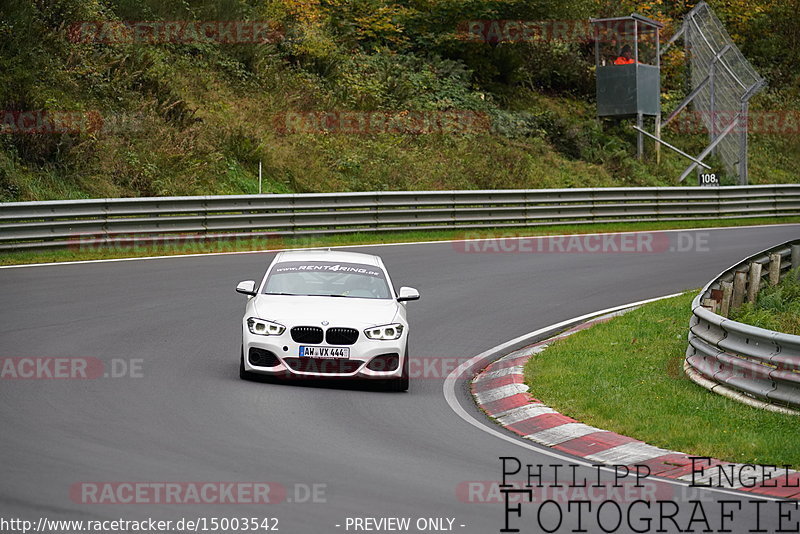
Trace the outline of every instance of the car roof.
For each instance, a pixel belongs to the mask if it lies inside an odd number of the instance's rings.
[[[326,261],[352,263],[357,263],[375,266],[382,267],[382,262],[378,256],[368,254],[325,249],[319,249],[315,250],[286,251],[278,253],[274,262],[293,261]]]

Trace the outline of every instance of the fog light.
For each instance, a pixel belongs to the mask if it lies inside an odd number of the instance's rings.
[[[399,361],[400,359],[399,354],[394,353],[390,354],[385,354],[374,357],[367,366],[368,369],[379,372],[390,372],[396,370],[399,366]]]
[[[280,361],[276,355],[271,351],[255,348],[250,348],[249,350],[248,359],[249,363],[254,366],[265,367],[273,367],[279,365]]]

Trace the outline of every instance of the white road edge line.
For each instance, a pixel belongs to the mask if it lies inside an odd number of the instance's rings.
[[[644,233],[714,230],[728,230],[770,227],[796,226],[800,223],[781,223],[777,224],[751,225],[740,226],[647,230],[622,231],[618,232],[604,232],[569,234],[530,236],[509,236],[466,239],[440,240],[393,243],[379,243],[331,246],[300,247],[296,248],[207,253],[183,254],[156,256],[101,259],[57,262],[11,265],[0,265],[0,269],[6,269],[63,265],[72,265],[134,261],[196,257],[272,253],[296,250],[343,249],[354,248],[436,244],[481,241],[487,241],[499,238],[509,240],[561,238],[575,236],[596,236],[612,234],[621,235]]]
[[[536,445],[519,440],[475,419],[462,407],[457,398],[456,391],[456,386],[460,377],[467,376],[467,372],[476,371],[480,369],[473,369],[478,363],[515,345],[535,338],[549,332],[555,332],[569,325],[625,309],[681,295],[681,292],[622,305],[590,313],[547,326],[520,336],[483,352],[468,360],[452,371],[446,378],[443,385],[443,391],[446,401],[454,412],[462,419],[473,426],[481,430],[508,442],[544,455],[572,464],[580,465],[586,467],[597,467],[597,463],[590,462],[556,452],[548,447]],[[698,489],[717,492],[735,496],[740,498],[747,497],[770,501],[781,501],[781,499],[759,494],[749,494],[727,490],[723,488],[711,488],[697,487]],[[653,480],[678,486],[691,487],[688,482],[661,477],[653,476]],[[614,474],[613,469],[609,467],[600,467],[598,469]],[[486,423],[490,423],[487,417]]]

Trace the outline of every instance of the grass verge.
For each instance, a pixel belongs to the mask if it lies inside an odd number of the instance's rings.
[[[17,251],[0,253],[0,265],[11,265],[124,258],[267,250],[297,248],[375,244],[502,237],[556,235],[658,230],[800,223],[800,217],[773,217],[769,218],[725,219],[630,223],[616,223],[548,226],[513,229],[456,229],[404,232],[354,233],[331,235],[319,235],[292,237],[280,236],[231,241],[193,242],[176,242],[145,246],[122,245],[100,248],[90,245],[77,245],[71,248],[36,251]]]
[[[777,286],[764,288],[759,294],[756,303],[745,303],[739,308],[731,311],[731,319],[758,327],[795,335],[800,335],[800,270],[796,269],[786,275]]]
[[[733,462],[800,466],[800,448],[797,444],[800,418],[752,408],[708,391],[689,380],[682,371],[692,299],[697,292],[689,292],[680,296],[651,303],[606,323],[599,324],[559,341],[530,360],[525,367],[526,380],[534,396],[555,409],[584,423],[632,437],[656,446]]]

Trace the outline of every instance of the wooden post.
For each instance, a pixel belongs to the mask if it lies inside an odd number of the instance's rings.
[[[742,271],[741,273],[737,271],[734,276],[731,309],[735,309],[740,307],[744,300],[745,290],[747,282],[747,273]]]
[[[752,303],[756,302],[760,288],[762,264],[757,262],[753,262],[750,264],[747,294],[747,301]]]
[[[733,282],[721,282],[721,286],[723,294],[720,305],[720,316],[728,317],[730,309],[731,304],[731,300],[733,292]]]
[[[796,269],[800,268],[800,245],[791,245],[791,268]],[[800,271],[798,271],[798,276],[800,276]]]
[[[710,298],[706,299],[703,299],[702,306],[708,309],[713,313],[716,313],[718,302]]]
[[[770,286],[774,286],[778,284],[780,280],[780,276],[782,257],[780,254],[770,254],[769,275],[769,282]]]

